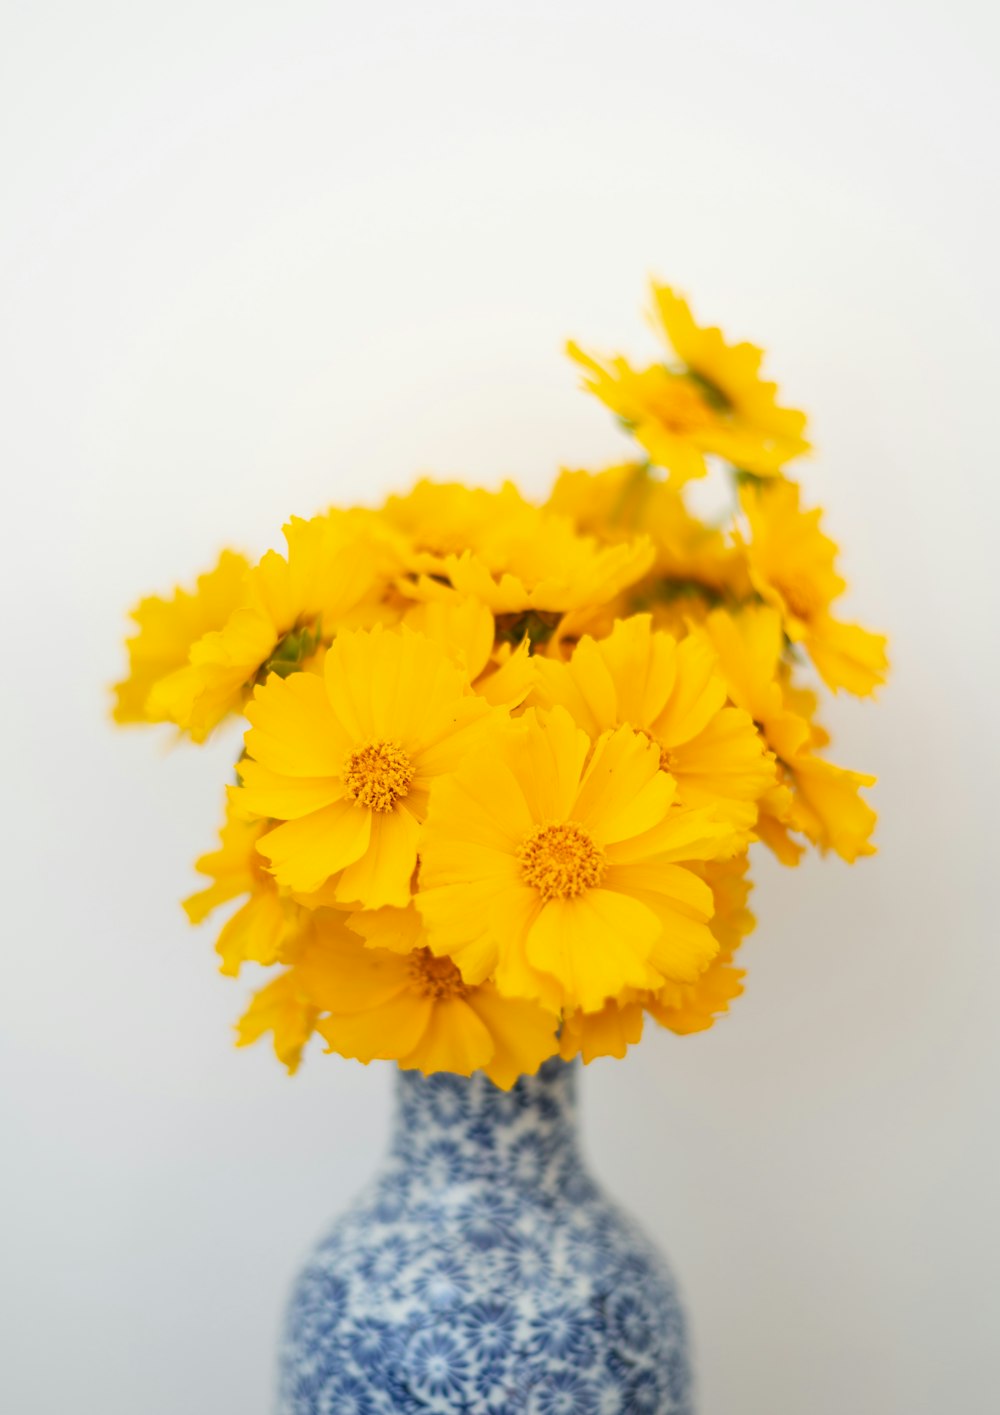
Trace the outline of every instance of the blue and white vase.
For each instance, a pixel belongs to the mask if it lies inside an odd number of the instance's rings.
[[[577,1065],[554,1060],[504,1093],[482,1076],[399,1074],[396,1124],[389,1160],[374,1184],[315,1249],[293,1289],[281,1358],[279,1415],[579,1415],[692,1415],[684,1319],[670,1271],[644,1235],[609,1202],[587,1171],[580,1151],[576,1115]]]

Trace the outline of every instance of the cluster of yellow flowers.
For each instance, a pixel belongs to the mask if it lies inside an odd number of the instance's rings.
[[[734,954],[750,930],[748,848],[758,841],[793,866],[808,843],[850,861],[870,852],[874,814],[859,793],[874,780],[827,761],[815,690],[799,680],[812,668],[826,686],[868,696],[886,675],[885,640],[832,614],[845,584],[835,569],[836,549],[784,470],[806,447],[803,414],[778,405],[775,385],[760,377],[761,350],[696,324],[683,298],[654,286],[654,317],[671,355],[639,371],[621,357],[601,361],[569,346],[590,390],[614,412],[642,450],[635,461],[596,472],[564,471],[541,507],[507,484],[496,492],[425,481],[377,509],[332,510],[285,526],[286,553],[269,552],[255,565],[230,550],[189,590],[139,602],[127,678],[115,688],[117,722],[170,723],[198,743],[230,716],[249,722],[217,849],[196,861],[209,885],[184,903],[193,923],[236,900],[215,945],[228,975],[247,962],[276,970],[238,1024],[243,1044],[267,1034],[290,1071],[314,1031],[338,1054],[429,1071],[484,1072],[503,1088],[550,1056],[621,1056],[641,1035],[646,1014],[678,1034],[706,1028],[742,989]],[[685,504],[685,485],[710,470],[731,483],[732,513],[725,525],[705,524]]]

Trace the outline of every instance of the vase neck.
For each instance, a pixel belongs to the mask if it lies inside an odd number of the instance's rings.
[[[448,1156],[453,1156],[482,1177],[515,1184],[545,1185],[554,1174],[580,1161],[576,1102],[577,1065],[554,1058],[542,1065],[537,1075],[521,1077],[509,1091],[500,1090],[481,1073],[466,1078],[442,1072],[428,1077],[416,1072],[399,1072],[396,1083],[396,1115],[392,1143],[392,1157],[398,1165],[426,1164],[429,1155],[440,1154],[443,1174],[449,1173]]]

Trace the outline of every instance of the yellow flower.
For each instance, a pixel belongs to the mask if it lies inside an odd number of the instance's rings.
[[[129,658],[129,676],[115,686],[114,720],[120,724],[170,720],[163,711],[150,707],[150,693],[159,682],[186,664],[192,644],[207,632],[220,628],[244,597],[248,563],[243,556],[228,550],[223,552],[214,569],[198,577],[194,592],[178,588],[170,600],[155,596],[144,597],[131,613],[139,632],[126,641]]]
[[[549,1006],[595,1010],[628,987],[654,986],[665,978],[692,980],[707,966],[717,948],[707,924],[712,908],[710,889],[680,862],[723,855],[733,848],[733,831],[704,812],[676,807],[674,781],[659,769],[659,749],[626,726],[602,736],[594,748],[566,711],[558,707],[542,719],[533,709],[496,736],[480,755],[434,785],[423,839],[418,904],[433,952],[452,956],[467,983],[494,977],[503,995],[535,998]]]
[[[435,956],[423,945],[403,953],[364,944],[341,924],[316,918],[315,940],[298,968],[310,999],[324,1015],[316,1025],[331,1051],[367,1063],[375,1059],[396,1060],[402,1069],[417,1069],[427,1074],[445,1070],[467,1076],[481,1068],[496,1085],[508,1090],[520,1074],[533,1074],[544,1060],[555,1053],[558,1018],[534,1002],[501,997],[492,983],[466,984],[451,959]]]
[[[241,763],[240,809],[282,823],[262,836],[256,847],[268,860],[278,883],[301,893],[318,890],[335,875],[335,898],[369,907],[406,906],[417,855],[417,840],[432,780],[460,765],[494,711],[484,699],[469,692],[466,676],[435,643],[404,627],[400,630],[353,631],[340,634],[325,657],[323,674],[297,673],[284,679],[274,674],[256,690],[246,712],[251,725],[245,740],[248,759]]]
[[[316,652],[323,636],[330,637],[339,627],[374,617],[374,606],[363,608],[376,589],[387,548],[377,539],[375,519],[363,513],[330,512],[307,521],[293,517],[284,529],[287,557],[270,550],[248,575],[244,602],[231,614],[221,628],[203,635],[191,647],[188,664],[158,683],[151,700],[156,711],[189,732],[199,742],[229,713],[239,712],[261,673],[293,673]]]
[[[749,343],[728,344],[719,328],[698,326],[686,301],[669,287],[654,283],[652,321],[701,388],[712,406],[728,416],[746,439],[757,443],[750,459],[730,458],[737,466],[760,475],[773,474],[793,458],[809,449],[804,437],[806,418],[803,412],[778,406],[776,385],[760,377],[763,351]]]
[[[611,546],[600,546],[593,538],[579,535],[567,519],[540,514],[529,534],[510,539],[501,565],[493,569],[487,560],[472,552],[443,557],[442,570],[456,593],[480,600],[499,618],[533,613],[551,616],[553,626],[566,612],[603,605],[643,576],[652,564],[654,550],[646,538]]]
[[[537,520],[538,510],[525,501],[513,483],[505,482],[498,492],[451,483],[436,483],[423,478],[404,496],[389,496],[380,515],[399,534],[408,548],[406,559],[408,568],[430,574],[437,572],[444,557],[450,554],[459,555],[469,549],[481,556],[492,569],[498,568],[498,558],[503,559],[505,538],[524,526],[531,528]]]
[[[708,595],[723,593],[743,595],[751,592],[740,546],[731,545],[717,526],[707,525],[688,512],[682,494],[656,475],[646,463],[627,463],[600,471],[562,471],[546,504],[558,515],[568,516],[577,530],[611,544],[648,534],[655,553],[651,573],[684,583],[683,589],[696,590],[703,586]]]
[[[741,501],[750,530],[746,551],[751,582],[763,599],[781,611],[786,632],[793,641],[801,641],[826,684],[834,690],[842,687],[858,695],[867,695],[884,681],[887,669],[886,638],[857,626],[835,620],[829,613],[830,605],[846,589],[846,583],[836,572],[837,545],[820,530],[820,510],[803,511],[799,504],[799,488],[792,482],[778,480],[762,485],[745,485],[741,490]]]
[[[209,886],[184,900],[183,906],[192,924],[198,924],[222,904],[246,897],[245,901],[223,926],[216,944],[216,950],[222,959],[221,972],[236,977],[244,960],[270,966],[279,959],[282,945],[298,922],[298,908],[292,900],[281,895],[257,850],[257,844],[268,823],[239,814],[230,796],[225,821],[220,832],[220,848],[201,856],[196,862],[195,870],[213,880]]]
[[[775,766],[748,712],[728,705],[726,683],[716,670],[715,655],[704,642],[689,637],[679,642],[669,634],[652,632],[650,616],[641,615],[617,622],[610,636],[600,641],[584,636],[567,663],[538,658],[533,662],[538,683],[528,701],[545,709],[560,704],[594,740],[604,731],[625,723],[650,739],[658,748],[661,767],[677,781],[677,798],[682,805],[710,807],[742,831],[751,831],[757,816],[757,800],[776,783]]]
[[[827,735],[788,704],[804,705],[802,697],[783,688],[781,660],[783,639],[781,616],[769,606],[747,607],[735,615],[723,610],[712,611],[700,632],[712,646],[732,700],[747,711],[761,728],[778,761],[780,784],[761,799],[757,832],[785,864],[796,864],[802,851],[789,836],[789,830],[800,831],[822,850],[832,849],[850,863],[860,855],[875,853],[870,837],[876,821],[875,812],[861,799],[858,791],[875,783],[875,778],[838,767],[815,755],[814,748],[823,744]]]

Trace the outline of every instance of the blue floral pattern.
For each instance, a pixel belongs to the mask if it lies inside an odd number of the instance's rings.
[[[614,1208],[587,1173],[579,1150],[575,1114],[576,1067],[554,1060],[505,1094],[483,1078],[400,1073],[396,1133],[388,1163],[372,1187],[315,1250],[293,1289],[281,1358],[279,1415],[657,1415],[693,1415],[683,1315],[669,1271],[638,1229]]]

